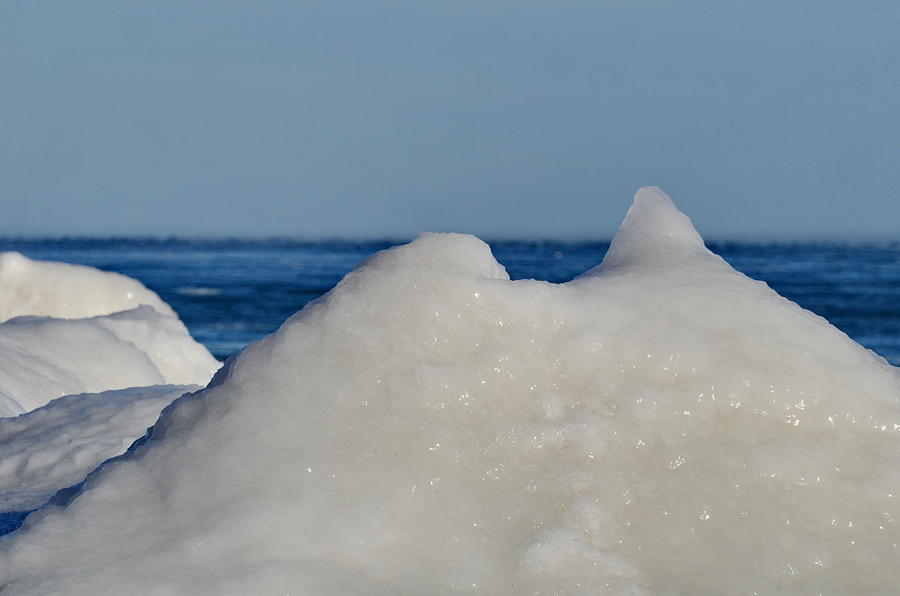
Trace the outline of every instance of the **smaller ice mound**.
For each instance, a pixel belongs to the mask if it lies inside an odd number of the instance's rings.
[[[31,510],[43,504],[57,491],[78,483],[101,462],[121,454],[155,422],[161,410],[173,400],[187,392],[197,390],[198,386],[157,385],[91,394],[70,395],[55,400],[40,408],[15,418],[0,418],[0,512]]]
[[[78,318],[91,317],[131,309],[143,304],[151,307],[162,314],[176,318],[175,312],[155,293],[136,280],[120,274],[72,264],[34,260],[28,258],[17,252],[2,252],[0,256],[0,321],[23,315],[51,316],[57,318]]]
[[[180,320],[162,315],[148,306],[141,306],[131,310],[90,319],[122,340],[128,341],[147,354],[168,384],[192,384],[205,385],[219,367],[221,363],[214,358],[203,345],[193,340],[184,324]]]
[[[61,319],[42,317],[18,317],[0,324],[0,418],[17,415],[37,408],[58,397],[80,393],[94,393],[112,389],[163,384],[205,385],[219,365],[206,349],[192,339],[184,325],[177,319],[163,315],[148,306],[143,306],[128,311],[86,319]]]

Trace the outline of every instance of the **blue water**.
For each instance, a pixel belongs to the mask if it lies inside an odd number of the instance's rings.
[[[205,241],[126,239],[86,239],[20,240],[0,239],[0,250],[17,250],[33,258],[80,263],[133,276],[160,294],[177,311],[195,338],[221,360],[271,331],[310,300],[322,295],[364,258],[397,242],[382,241],[352,242],[301,242],[285,240],[250,241],[228,240]],[[720,243],[709,247],[749,276],[768,282],[776,291],[829,320],[856,340],[900,366],[900,243],[878,244],[768,244]],[[609,243],[515,242],[490,242],[493,252],[513,278],[535,278],[554,282],[567,281],[599,263]]]

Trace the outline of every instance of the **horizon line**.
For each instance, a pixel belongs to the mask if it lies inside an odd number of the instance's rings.
[[[118,234],[102,235],[80,234],[50,235],[14,235],[0,234],[0,244],[60,243],[79,243],[83,242],[106,243],[120,242],[158,244],[283,244],[306,245],[342,244],[392,245],[407,244],[419,235],[405,236],[295,236],[279,234],[269,235],[213,235],[193,236],[178,234]],[[741,236],[713,236],[703,239],[706,245],[837,245],[870,246],[900,245],[900,235],[876,234],[868,237],[852,235],[799,235],[760,234]],[[510,243],[568,245],[609,245],[614,237],[592,238],[536,237],[500,235],[493,237],[475,235],[488,244]]]

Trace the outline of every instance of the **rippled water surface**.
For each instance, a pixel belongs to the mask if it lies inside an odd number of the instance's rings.
[[[222,240],[208,241],[117,239],[78,239],[0,240],[0,250],[17,250],[30,257],[84,264],[133,276],[160,294],[177,311],[196,339],[205,344],[220,360],[275,329],[308,301],[326,292],[362,259],[397,242],[385,241],[349,242],[300,242],[284,240],[250,241]],[[766,282],[781,294],[829,320],[856,340],[900,366],[900,243],[874,244],[756,244],[726,243],[709,246],[745,274]],[[512,278],[533,278],[556,282],[567,281],[599,263],[608,245],[604,243],[516,242],[490,242],[496,258],[505,266]]]

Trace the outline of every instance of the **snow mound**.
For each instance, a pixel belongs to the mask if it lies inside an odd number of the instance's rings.
[[[148,305],[162,314],[176,318],[174,311],[154,292],[148,289],[136,280],[120,274],[72,264],[32,260],[17,252],[2,252],[0,256],[0,321],[23,315],[48,316],[58,318],[84,318],[132,309],[140,305]]]
[[[327,295],[288,320],[280,330],[231,359],[207,388],[166,408],[145,444],[93,474],[69,505],[46,507],[0,543],[0,589],[6,594],[267,594],[322,595],[553,594],[876,594],[896,591],[900,464],[900,374],[831,325],[746,277],[707,250],[688,220],[659,189],[642,189],[601,267],[568,284],[509,280],[484,243],[470,236],[430,234],[372,257]]]
[[[128,311],[86,319],[59,319],[43,317],[18,317],[0,324],[0,418],[18,415],[44,405],[51,400],[65,395],[160,384],[182,384],[205,385],[220,365],[206,349],[192,339],[184,325],[177,319],[163,315],[148,306],[142,306]]]
[[[0,500],[0,511],[26,511],[42,505],[57,491],[82,481],[89,472],[106,459],[120,455],[154,423],[165,406],[186,392],[197,390],[198,386],[163,385],[132,388],[95,394],[70,395],[57,399],[38,409],[14,418],[0,419]]]

